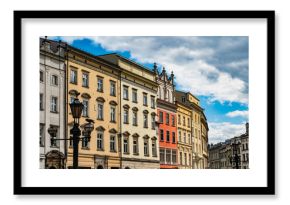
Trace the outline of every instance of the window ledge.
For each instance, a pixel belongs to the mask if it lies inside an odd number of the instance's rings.
[[[82,150],[90,150],[90,148],[88,147],[81,147]]]

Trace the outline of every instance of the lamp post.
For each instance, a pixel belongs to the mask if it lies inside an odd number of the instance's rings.
[[[83,108],[83,104],[80,102],[78,98],[77,98],[80,93],[77,93],[75,98],[73,102],[69,104],[71,109],[72,117],[73,115],[74,121],[73,127],[70,131],[70,135],[71,133],[73,136],[73,169],[77,169],[78,167],[78,149],[79,141],[84,140],[88,140],[89,142],[91,137],[90,135],[94,128],[94,121],[90,119],[86,119],[87,123],[83,125],[83,131],[82,133],[84,137],[80,138],[81,132],[80,128],[79,127],[79,120],[81,116]],[[48,129],[48,133],[50,134],[51,138],[51,145],[55,147],[55,144],[56,140],[71,140],[71,138],[67,139],[56,139],[56,137],[57,128],[56,128],[52,126]]]
[[[240,144],[240,142],[237,142],[235,138],[235,140],[233,144],[232,142],[233,152],[233,157],[231,157],[231,164],[234,160],[235,164],[235,169],[239,169],[240,157],[238,155],[238,148]]]
[[[69,104],[70,106],[71,112],[74,119],[74,122],[73,127],[70,131],[70,135],[71,133],[73,136],[73,169],[77,169],[78,167],[78,145],[80,140],[79,136],[81,135],[81,131],[79,128],[79,119],[81,116],[82,111],[83,109],[83,105],[79,100],[77,97],[78,97],[79,93],[77,93],[76,97],[73,101],[73,102]]]

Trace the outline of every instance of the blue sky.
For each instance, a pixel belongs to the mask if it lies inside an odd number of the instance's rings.
[[[176,88],[185,91],[189,91],[200,99],[201,105],[205,110],[209,126],[209,143],[216,143],[246,132],[244,123],[248,121],[248,46],[249,41],[247,36],[214,36],[210,37],[182,36],[94,36],[92,37],[48,37],[55,40],[61,40],[67,42],[71,45],[95,55],[101,55],[114,52],[133,60],[151,69],[153,68],[153,64],[155,61],[160,68],[164,66],[169,74],[172,70],[175,75]]]

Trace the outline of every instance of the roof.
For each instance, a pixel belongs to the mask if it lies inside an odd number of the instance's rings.
[[[117,53],[108,53],[110,54],[106,54],[95,56],[104,60],[105,60],[105,59],[101,57],[108,56],[115,56],[119,58],[132,64],[137,65],[137,66],[145,71],[150,73],[151,74],[155,75],[155,73],[153,71],[146,67],[136,62],[121,55]]]

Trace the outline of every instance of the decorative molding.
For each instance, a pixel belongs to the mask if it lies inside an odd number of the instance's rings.
[[[103,102],[104,104],[105,100],[103,97],[98,97],[96,100],[96,101],[101,102]]]
[[[99,126],[95,129],[98,131],[105,131],[105,128],[103,126]]]
[[[82,96],[81,97],[89,99],[92,97],[87,93],[84,93],[80,95]]]

